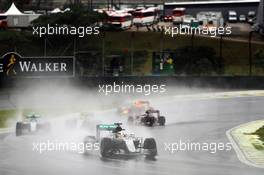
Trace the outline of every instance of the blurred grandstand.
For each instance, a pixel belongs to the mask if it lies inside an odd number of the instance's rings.
[[[22,8],[35,10],[38,9],[50,9],[63,6],[65,4],[78,3],[82,3],[85,5],[90,5],[92,4],[96,6],[101,5],[113,4],[114,6],[116,5],[117,6],[123,4],[127,4],[136,5],[141,4],[139,5],[156,4],[162,4],[165,2],[184,1],[189,1],[187,0],[0,0],[0,9],[3,10],[8,6],[8,8],[13,1],[14,1],[18,7],[24,6]]]

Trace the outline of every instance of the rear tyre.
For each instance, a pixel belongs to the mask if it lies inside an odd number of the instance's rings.
[[[154,158],[157,154],[157,147],[156,142],[154,138],[146,138],[144,141],[143,149],[148,151],[147,153],[147,157],[152,158]]]
[[[110,157],[112,154],[112,149],[113,151],[112,144],[112,140],[109,138],[103,138],[101,141],[100,148],[101,156],[104,157]]]
[[[23,123],[21,122],[17,122],[16,125],[16,136],[20,136],[24,133],[22,132],[23,130]]]
[[[145,125],[151,127],[152,127],[155,122],[155,117],[145,117],[144,120],[143,120]]]
[[[158,122],[160,126],[164,126],[166,122],[166,120],[164,116],[160,116],[159,118],[158,116]]]

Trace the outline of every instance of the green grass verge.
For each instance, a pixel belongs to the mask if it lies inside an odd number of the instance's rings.
[[[0,128],[4,128],[9,126],[8,125],[9,121],[18,120],[22,116],[26,116],[27,114],[35,112],[36,113],[43,114],[44,111],[42,110],[25,109],[20,109],[22,110],[16,109],[10,109],[6,110],[0,110]]]
[[[181,47],[190,46],[192,42],[191,36],[182,35],[178,35],[172,38],[171,36],[163,36],[159,33],[155,32],[137,32],[133,34],[130,32],[106,32],[104,38],[102,35],[96,36],[89,36],[82,38],[77,38],[76,45],[77,50],[81,51],[94,50],[100,52],[102,51],[104,40],[104,47],[105,55],[110,55],[117,52],[124,53],[125,49],[129,54],[131,50],[135,51],[146,51],[147,55],[143,63],[141,56],[134,59],[135,63],[139,62],[141,65],[137,71],[143,74],[147,74],[151,73],[151,65],[147,66],[146,63],[151,63],[152,52],[164,50],[175,50]],[[30,32],[0,31],[0,53],[4,54],[11,49],[15,49],[19,53],[24,56],[40,56],[44,54],[44,38],[33,37]],[[248,75],[249,69],[249,47],[247,42],[234,41],[230,40],[223,40],[222,55],[225,67],[224,74],[229,75]],[[73,42],[74,40],[71,36],[59,37],[53,36],[48,38],[47,51],[47,55],[72,55],[74,46]],[[220,55],[219,47],[220,45],[219,39],[197,36],[195,36],[193,42],[194,46],[206,46],[211,47],[216,51],[216,56]],[[264,44],[252,43],[252,56],[260,49],[263,49]],[[253,66],[253,73],[256,75],[264,75],[264,69],[256,69]],[[225,37],[223,39],[229,39],[231,38]]]
[[[8,126],[5,125],[7,125],[7,121],[11,119],[15,119],[17,116],[16,117],[17,111],[15,110],[1,110],[0,113],[0,128],[4,128]]]
[[[253,133],[253,134],[258,135],[260,140],[264,142],[264,126],[262,126],[262,127],[258,129],[258,130]]]
[[[262,145],[260,144],[253,144],[254,147],[258,150],[264,150],[264,126],[262,126],[262,127],[258,129],[258,130],[251,134],[257,135],[258,136],[260,141],[262,141]]]

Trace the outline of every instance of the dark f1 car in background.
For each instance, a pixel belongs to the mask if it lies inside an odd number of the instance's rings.
[[[160,115],[160,111],[158,110],[150,109],[146,111],[145,114],[134,117],[132,116],[128,117],[128,123],[131,124],[142,124],[147,126],[151,126],[156,125],[164,126],[166,122],[166,118],[165,117]]]
[[[40,115],[32,114],[26,116],[25,120],[21,121],[16,123],[16,136],[20,136],[25,134],[29,134],[32,133],[32,134],[40,132],[40,131],[44,133],[50,131],[51,127],[49,122],[46,122],[40,121]]]
[[[150,103],[151,102],[142,100],[138,100],[134,102],[135,103],[123,105],[122,107],[119,107],[117,111],[119,115],[124,116],[135,116],[144,114],[146,110],[150,109],[151,107],[150,108]]]
[[[143,139],[142,137],[137,137],[133,134],[130,134],[124,133],[124,129],[121,127],[121,123],[116,123],[114,124],[101,124],[96,126],[96,136],[89,136],[85,137],[84,142],[86,145],[87,143],[92,144],[99,143],[100,147],[100,152],[102,157],[112,157],[120,155],[144,155],[148,158],[154,158],[157,154],[157,147],[156,142],[154,138],[147,138]],[[107,133],[103,133],[101,132],[106,131]]]

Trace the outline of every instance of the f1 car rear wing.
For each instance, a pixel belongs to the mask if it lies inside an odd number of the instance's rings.
[[[108,131],[114,130],[118,125],[114,124],[100,124],[96,126],[97,130],[101,130]]]
[[[27,116],[24,118],[31,120],[35,120],[41,117],[39,116],[41,115],[35,114],[34,113],[32,114],[25,115]]]
[[[158,113],[156,114],[160,115],[160,111],[158,110],[150,109],[145,112],[147,113]]]
[[[119,126],[121,125],[118,123],[114,123],[116,124],[102,124],[96,125],[96,140],[99,140],[100,138],[100,132],[103,131],[113,131]]]
[[[150,104],[150,102],[149,101],[137,100],[139,101],[135,101],[134,104],[136,106],[140,106],[145,105],[149,106]]]

